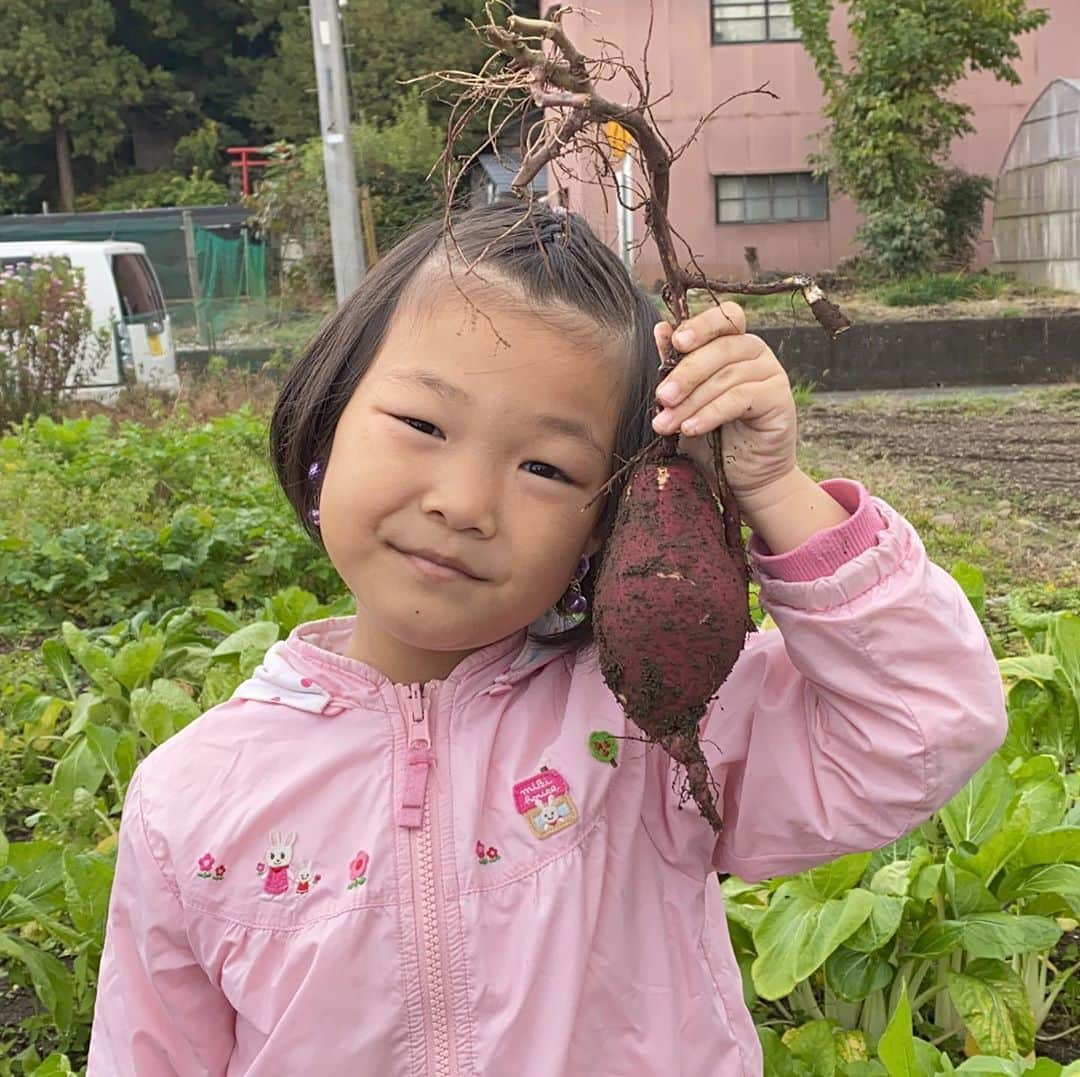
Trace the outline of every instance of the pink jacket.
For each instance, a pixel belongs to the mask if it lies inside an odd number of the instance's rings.
[[[762,600],[781,629],[755,633],[703,722],[703,737],[723,799],[724,831],[718,841],[690,803],[680,808],[666,754],[637,740],[601,676],[595,650],[530,646],[523,631],[470,655],[443,681],[404,686],[336,652],[349,633],[349,618],[304,625],[272,648],[251,680],[143,761],[131,783],[124,813],[90,1052],[89,1077],[400,1075],[755,1077],[763,1070],[758,1040],[742,995],[715,870],[758,880],[894,841],[949,799],[1001,743],[1006,727],[1000,678],[979,621],[953,580],[931,563],[911,525],[852,481],[834,480],[825,487],[856,516],[782,558],[753,546]]]

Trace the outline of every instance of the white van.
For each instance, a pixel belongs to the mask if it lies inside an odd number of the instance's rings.
[[[94,330],[108,329],[109,349],[102,364],[88,377],[81,379],[78,395],[110,396],[122,386],[140,383],[174,391],[179,388],[172,328],[159,282],[142,244],[116,241],[38,241],[0,242],[0,269],[24,264],[36,259],[61,258],[82,272]],[[74,369],[69,380],[74,381],[79,375]]]

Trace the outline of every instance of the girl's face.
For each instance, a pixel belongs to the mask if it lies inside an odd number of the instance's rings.
[[[623,391],[620,364],[579,331],[571,337],[490,298],[476,300],[476,311],[452,288],[443,287],[425,310],[403,303],[370,370],[363,377],[339,420],[320,495],[320,530],[331,561],[357,600],[359,616],[347,654],[374,665],[398,684],[443,678],[468,654],[524,627],[551,607],[564,594],[582,553],[594,553],[600,545],[592,533],[605,499],[581,511],[608,478]],[[441,570],[417,554],[457,561],[466,572]]]

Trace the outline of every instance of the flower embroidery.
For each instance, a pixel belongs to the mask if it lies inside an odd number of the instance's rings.
[[[362,885],[366,882],[366,877],[369,861],[369,854],[361,850],[349,864],[349,873],[350,881],[347,887],[348,891]]]
[[[608,731],[595,731],[590,734],[588,742],[589,750],[593,758],[603,763],[609,763],[613,767],[617,766],[617,760],[619,749],[617,739]]]
[[[197,864],[198,868],[197,877],[219,881],[223,880],[226,870],[225,864],[218,864],[215,868],[215,859],[213,855],[208,852],[198,859]]]
[[[483,842],[478,840],[475,846],[475,852],[480,864],[485,865],[497,862],[500,858],[497,848],[493,846],[485,846]]]

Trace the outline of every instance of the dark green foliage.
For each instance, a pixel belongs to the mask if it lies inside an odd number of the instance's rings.
[[[869,253],[891,274],[930,269],[937,262],[956,264],[965,256],[987,190],[979,177],[958,178],[946,168],[954,138],[972,132],[972,108],[949,92],[972,71],[987,71],[1002,82],[1019,83],[1014,64],[1021,54],[1017,38],[1045,23],[1048,14],[1023,0],[852,0],[845,7],[854,47],[843,63],[828,30],[836,0],[792,0],[792,13],[825,90],[828,127],[822,151],[814,160],[819,169],[827,171],[835,188],[852,196],[868,219],[860,235]],[[960,221],[943,220],[953,208],[963,211]]]

